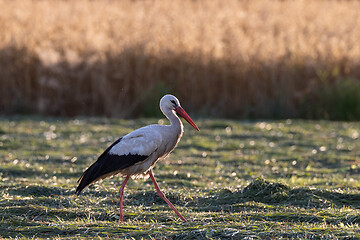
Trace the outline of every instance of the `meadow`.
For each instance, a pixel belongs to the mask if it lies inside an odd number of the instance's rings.
[[[360,44],[360,1],[315,0],[272,1],[252,0],[204,1],[86,0],[72,1],[0,0],[0,238],[27,239],[83,239],[87,238],[162,239],[360,239]],[[118,189],[124,177],[118,176],[90,186],[79,196],[74,195],[78,177],[116,139],[141,126],[158,122],[158,116],[162,116],[157,104],[163,93],[172,93],[178,97],[200,128],[200,133],[186,125],[183,138],[172,155],[156,164],[154,174],[162,190],[188,221],[184,224],[159,197],[149,179],[131,179],[124,190],[124,223],[119,223]]]
[[[147,118],[132,120],[97,118],[76,118],[72,119],[15,116],[0,118],[0,238],[28,239],[33,238],[68,239],[91,238],[102,239],[111,238],[134,239],[338,239],[360,239],[360,167],[359,122],[312,121],[296,120],[261,121],[244,121],[195,119],[201,131],[197,132],[187,125],[182,140],[171,156],[157,164],[154,173],[163,191],[188,221],[184,223],[180,221],[170,208],[157,195],[150,179],[130,180],[125,190],[124,203],[124,223],[119,223],[118,188],[124,178],[115,177],[91,186],[80,197],[74,194],[78,179],[85,168],[95,161],[101,152],[117,138],[134,129],[158,121]],[[163,118],[159,123],[166,123]]]
[[[254,0],[250,1],[228,0],[225,5],[222,0],[206,1],[177,0],[173,1],[110,1],[90,0],[70,1],[0,0],[0,113],[37,113],[61,116],[96,115],[119,117],[153,117],[160,113],[152,104],[165,93],[172,93],[188,102],[191,110],[201,116],[244,118],[317,118],[355,120],[360,118],[360,43],[360,1],[317,0],[271,1]]]

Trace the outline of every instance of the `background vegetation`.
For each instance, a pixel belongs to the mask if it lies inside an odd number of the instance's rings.
[[[161,188],[178,209],[189,221],[183,224],[168,206],[156,193],[150,179],[130,180],[125,190],[124,203],[125,223],[119,224],[118,188],[124,178],[116,177],[91,186],[79,197],[74,194],[78,179],[84,169],[90,165],[104,149],[116,139],[135,128],[156,122],[152,119],[124,120],[91,119],[87,118],[69,120],[14,117],[0,119],[0,210],[0,238],[69,238],[175,239],[360,239],[360,164],[359,123],[316,121],[275,121],[257,122],[212,120],[196,121],[202,131],[197,132],[187,125],[183,138],[178,147],[170,157],[158,163],[154,172]]]
[[[82,115],[96,115],[126,117],[157,115],[159,111],[152,103],[160,98],[163,93],[172,92],[182,99],[186,99],[186,107],[200,116],[282,118],[295,117],[341,119],[360,119],[360,63],[360,27],[360,1],[319,1],[307,0],[285,1],[246,1],[228,0],[225,5],[222,1],[94,1],[87,0],[75,1],[40,1],[0,0],[0,112],[5,113],[40,113],[65,116]]]

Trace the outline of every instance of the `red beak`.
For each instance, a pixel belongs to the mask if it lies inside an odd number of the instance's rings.
[[[197,126],[192,120],[182,107],[179,106],[175,108],[176,113],[183,117],[188,123],[198,131],[200,131],[200,130]]]

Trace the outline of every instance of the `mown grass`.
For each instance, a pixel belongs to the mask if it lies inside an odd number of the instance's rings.
[[[114,177],[92,186],[80,196],[74,195],[77,180],[84,169],[94,161],[104,148],[117,138],[138,127],[158,121],[154,119],[127,120],[94,118],[65,119],[32,117],[1,117],[0,122],[0,196],[0,236],[4,238],[109,238],[119,237],[129,239],[235,239],[284,238],[305,239],[360,238],[360,152],[359,137],[360,122],[303,121],[299,120],[264,121],[196,120],[201,132],[196,132],[186,125],[184,136],[178,147],[170,157],[158,163],[154,171],[161,188],[182,214],[189,220],[183,224],[166,204],[158,197],[150,180],[130,180],[125,191],[124,203],[125,223],[119,224],[118,191],[122,178]]]

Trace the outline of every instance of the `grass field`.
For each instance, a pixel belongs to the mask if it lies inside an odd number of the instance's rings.
[[[130,180],[125,191],[124,204],[125,223],[119,224],[118,191],[122,178],[115,177],[92,186],[79,197],[74,194],[79,176],[111,142],[135,128],[158,121],[154,119],[126,120],[95,118],[66,119],[31,117],[1,117],[0,122],[0,197],[0,238],[85,238],[92,237],[100,239],[119,237],[129,239],[239,239],[277,238],[312,239],[360,239],[360,167],[359,122],[348,123],[344,122],[288,120],[280,121],[265,121],[196,120],[201,131],[197,132],[186,125],[183,138],[178,147],[171,156],[157,165],[154,172],[161,188],[188,221],[183,224],[166,204],[158,197],[150,180]]]

